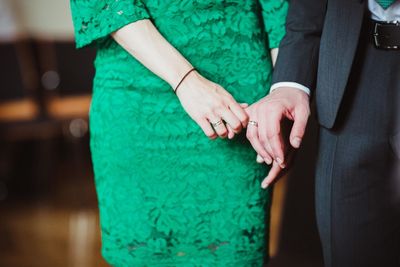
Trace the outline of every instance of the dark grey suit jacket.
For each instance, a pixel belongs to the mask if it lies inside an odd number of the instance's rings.
[[[318,120],[323,127],[330,128],[334,126],[338,111],[347,83],[357,46],[364,15],[366,11],[366,1],[360,0],[291,0],[287,21],[287,33],[281,43],[279,54],[273,77],[273,83],[282,82],[297,82],[311,89],[316,98]]]

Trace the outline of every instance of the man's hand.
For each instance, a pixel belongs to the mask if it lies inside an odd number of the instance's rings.
[[[268,164],[274,163],[268,175],[262,183],[262,187],[265,188],[274,181],[280,173],[282,169],[286,167],[287,160],[286,155],[288,148],[285,144],[281,124],[284,118],[294,122],[290,132],[289,141],[292,147],[296,149],[300,147],[304,134],[310,112],[309,97],[306,93],[296,88],[288,87],[281,87],[276,89],[271,93],[246,109],[249,116],[249,124],[247,130],[247,137],[256,151],[264,160]]]

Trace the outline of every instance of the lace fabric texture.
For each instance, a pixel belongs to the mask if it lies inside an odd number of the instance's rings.
[[[104,258],[113,266],[188,266],[229,266],[240,267],[261,266],[268,252],[269,191],[260,189],[260,182],[267,172],[266,166],[255,163],[255,153],[243,134],[232,140],[209,140],[184,111],[172,90],[167,84],[145,68],[109,37],[110,33],[130,23],[143,19],[150,19],[167,40],[171,43],[207,78],[220,84],[242,103],[253,103],[268,92],[272,69],[269,53],[270,48],[277,47],[284,34],[284,23],[288,3],[282,0],[182,0],[178,1],[168,0],[70,0],[78,47],[95,44],[98,50],[95,65],[94,92],[90,113],[91,147],[99,205],[102,234],[102,250]]]

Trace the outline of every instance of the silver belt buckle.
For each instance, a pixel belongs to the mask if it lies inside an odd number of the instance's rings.
[[[374,43],[377,48],[380,48],[390,50],[396,50],[400,48],[398,45],[390,46],[386,45],[381,45],[379,42],[378,37],[379,35],[377,31],[379,25],[383,26],[386,24],[390,24],[396,26],[400,26],[400,21],[394,20],[396,21],[380,22],[375,22],[374,29],[374,34],[373,32],[374,39]]]

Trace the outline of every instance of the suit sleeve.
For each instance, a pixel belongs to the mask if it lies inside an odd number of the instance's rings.
[[[75,33],[76,44],[77,48],[89,45],[96,42],[101,42],[110,37],[110,34],[126,25],[139,20],[151,18],[145,6],[141,0],[71,0],[70,3]]]
[[[318,60],[320,41],[325,18],[328,0],[292,0],[289,5],[289,9],[286,24],[286,34],[279,46],[279,54],[275,68],[273,78],[273,84],[283,82],[294,82],[302,85],[308,88],[312,89],[315,84],[318,65]]]
[[[286,17],[288,9],[288,0],[260,0],[262,11],[262,15],[266,32],[267,32],[269,44],[269,48],[277,48],[280,42],[285,34],[285,25]]]

